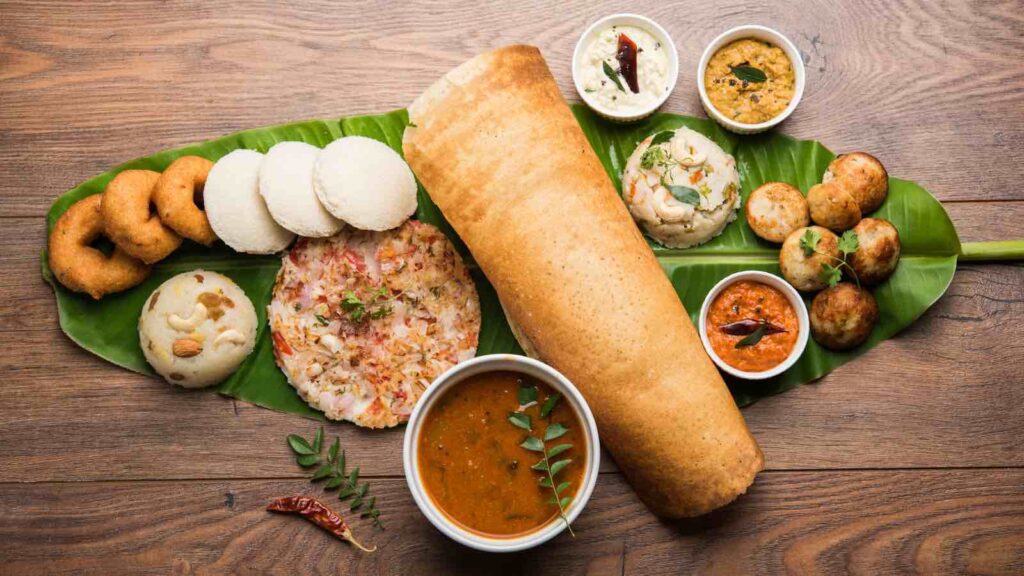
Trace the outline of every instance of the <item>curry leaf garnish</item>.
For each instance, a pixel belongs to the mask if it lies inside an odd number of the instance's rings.
[[[603,62],[603,70],[606,76],[614,82],[616,86],[620,91],[625,92],[625,90],[616,72],[607,62]]]
[[[561,397],[561,393],[554,393],[547,397],[544,402],[541,408],[540,413],[541,418],[547,418],[557,404]]]
[[[658,133],[652,138],[650,145],[653,146],[657,145],[662,144],[671,140],[675,133],[674,131],[670,131],[666,130]]]
[[[311,482],[326,481],[323,485],[324,492],[337,489],[339,499],[344,501],[354,496],[355,498],[350,504],[350,511],[359,513],[361,518],[371,518],[374,526],[380,530],[384,529],[375,497],[367,498],[370,488],[368,481],[358,485],[359,466],[347,473],[345,453],[340,446],[340,438],[336,436],[328,451],[325,460],[322,453],[323,443],[323,430],[321,426],[316,433],[312,443],[298,435],[292,434],[287,437],[287,441],[292,450],[297,455],[296,462],[304,468],[311,469],[316,466],[309,478]]]
[[[535,386],[524,386],[520,385],[518,389],[518,400],[520,406],[527,406],[537,401],[538,395],[538,388]]]
[[[736,343],[735,346],[737,349],[756,345],[764,337],[766,330],[765,325],[761,324],[751,333]]]
[[[667,187],[672,196],[679,201],[693,206],[697,206],[700,204],[701,194],[696,190],[689,187],[678,185],[669,185]]]
[[[568,427],[556,422],[549,424],[545,429],[542,437],[529,435],[519,446],[527,450],[540,453],[543,457],[531,466],[531,469],[542,474],[538,481],[539,486],[552,490],[552,495],[547,502],[557,505],[559,516],[565,523],[570,534],[574,539],[575,535],[566,513],[566,509],[572,501],[572,496],[559,497],[570,485],[571,481],[564,481],[556,486],[555,477],[572,463],[571,457],[555,461],[554,457],[565,452],[574,446],[570,443],[562,443],[547,449],[546,442],[560,438],[568,432]],[[522,412],[511,412],[508,419],[513,425],[531,431],[529,416]],[[547,418],[561,397],[557,392],[548,396],[541,405],[541,418]],[[535,386],[532,393],[524,393],[524,387],[520,384],[518,398],[521,406],[525,406],[523,400],[530,400],[527,404],[536,402],[538,390]]]
[[[316,313],[315,312],[314,317],[317,321],[319,325],[324,326],[329,326],[329,322],[323,315]]]
[[[521,412],[511,412],[508,417],[509,421],[514,425],[528,431],[532,431],[531,421],[529,415]]]
[[[767,79],[765,72],[755,67],[751,66],[747,63],[744,63],[738,66],[730,66],[732,74],[741,81],[750,82],[765,82]]]

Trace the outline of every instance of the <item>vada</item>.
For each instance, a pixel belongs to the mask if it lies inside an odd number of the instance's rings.
[[[858,249],[849,256],[848,261],[862,284],[874,285],[882,282],[891,276],[897,266],[901,252],[901,244],[897,229],[888,220],[872,218],[864,218],[853,229],[858,238]]]
[[[827,348],[834,350],[847,350],[862,344],[870,335],[877,321],[879,312],[876,300],[867,290],[847,282],[843,282],[819,293],[812,302],[810,313],[811,334],[818,343]]]
[[[101,208],[101,195],[97,194],[83,199],[72,205],[57,221],[49,237],[48,263],[50,268],[59,282],[72,291],[85,293],[97,300],[108,294],[122,291],[140,284],[149,276],[150,268],[141,261],[131,257],[118,247],[108,256],[90,245],[104,234],[104,224]]]
[[[846,189],[834,182],[815,185],[809,191],[807,197],[811,219],[817,224],[838,233],[850,229],[860,221],[862,215],[858,204],[854,198]]]
[[[199,156],[184,156],[174,161],[161,175],[153,191],[152,199],[162,223],[181,236],[208,246],[213,244],[217,238],[203,209],[203,193],[208,174],[214,163]]]
[[[888,175],[886,170],[879,160],[869,154],[862,152],[854,152],[848,154],[840,155],[831,162],[823,176],[822,183],[828,183],[834,181],[849,192],[858,204],[862,213],[867,214],[879,208],[886,198],[888,191]]]
[[[151,203],[152,193],[161,175],[157,172],[146,170],[127,170],[117,175],[106,187],[101,205],[106,236],[127,254],[149,264],[162,260],[181,245],[181,237],[161,222],[159,217],[151,211]]]
[[[782,243],[790,233],[799,228],[807,226],[809,222],[809,213],[808,202],[798,189],[788,184],[780,182],[768,182],[755,189],[748,198],[745,210],[747,222],[756,235],[769,242]]]

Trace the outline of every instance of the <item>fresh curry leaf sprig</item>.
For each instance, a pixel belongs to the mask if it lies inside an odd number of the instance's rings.
[[[323,487],[325,491],[339,489],[338,496],[341,501],[352,500],[349,506],[352,513],[358,512],[362,518],[371,518],[374,526],[383,531],[384,527],[380,519],[381,514],[376,505],[376,496],[369,496],[369,482],[359,483],[359,467],[354,467],[351,471],[347,471],[345,450],[341,449],[339,436],[335,438],[328,451],[325,459],[322,454],[323,442],[323,428],[319,427],[312,443],[297,434],[288,435],[287,442],[296,456],[296,461],[302,468],[313,469],[310,482],[326,481]]]
[[[821,233],[812,228],[808,228],[800,239],[800,245],[805,257],[809,257],[813,254],[817,253],[835,262],[834,264],[828,262],[822,263],[821,274],[822,279],[831,287],[835,287],[842,278],[842,270],[844,265],[860,288],[860,282],[855,270],[849,263],[849,256],[859,248],[859,239],[857,234],[852,230],[845,231],[838,241],[838,249],[842,256],[838,257],[827,254],[817,249],[818,244],[821,239]]]
[[[564,521],[571,536],[576,537],[565,512],[574,497],[570,495],[563,495],[571,485],[571,481],[562,481],[556,485],[556,476],[572,463],[572,458],[554,459],[574,446],[570,443],[561,443],[548,448],[548,443],[563,437],[569,429],[561,423],[554,422],[547,425],[541,437],[530,435],[519,445],[524,449],[540,453],[543,457],[530,468],[542,474],[538,481],[539,486],[552,490],[548,502],[558,507],[559,517]],[[512,424],[529,432],[533,431],[532,423],[529,415],[525,414],[522,410],[538,401],[538,389],[534,387],[527,387],[520,385],[518,395],[521,410],[509,414],[509,420]],[[547,397],[540,406],[540,418],[547,420],[561,398],[561,394],[555,393]]]

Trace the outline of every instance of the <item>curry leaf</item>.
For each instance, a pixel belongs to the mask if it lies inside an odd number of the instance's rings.
[[[541,408],[540,413],[541,418],[547,418],[559,401],[561,397],[561,394],[556,392],[547,397],[544,402]]]
[[[520,385],[518,389],[518,399],[520,406],[525,406],[537,401],[538,396],[538,388],[535,386],[524,386]]]
[[[297,463],[301,466],[306,467],[310,467],[320,463],[320,459],[319,455],[313,454],[305,455],[297,457]]]
[[[736,349],[753,346],[760,342],[765,334],[766,328],[763,323],[754,330],[754,331],[739,341],[735,345]]]
[[[675,131],[666,130],[657,133],[652,139],[650,143],[651,146],[655,146],[669,141],[674,137]]]
[[[521,412],[511,412],[508,417],[508,420],[514,425],[527,431],[532,431],[531,421],[529,415]]]
[[[552,476],[556,475],[567,466],[571,463],[571,459],[566,458],[555,462],[550,465],[550,472]]]
[[[542,452],[544,449],[544,443],[539,439],[533,436],[529,436],[519,445],[528,450],[538,452]]]
[[[554,423],[547,427],[544,436],[544,442],[556,439],[560,437],[565,434],[569,430],[565,426],[559,423]]]
[[[698,206],[700,204],[701,194],[696,190],[689,187],[678,185],[669,185],[667,187],[673,198],[681,202],[694,206]]]
[[[316,453],[306,440],[300,436],[292,434],[287,437],[288,444],[294,452],[300,455],[311,455]]]
[[[318,454],[321,452],[323,439],[323,426],[319,427],[314,440],[312,447],[313,452]]]
[[[765,82],[767,77],[764,71],[745,63],[738,66],[731,66],[731,71],[736,78],[746,82]]]
[[[607,62],[603,62],[603,71],[606,76],[614,82],[616,86],[620,91],[625,92],[625,90],[616,72]]]
[[[572,448],[572,444],[568,443],[565,443],[554,446],[549,451],[548,449],[547,454],[550,459]]]

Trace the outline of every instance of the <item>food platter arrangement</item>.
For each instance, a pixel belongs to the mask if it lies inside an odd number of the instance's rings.
[[[863,150],[833,154],[823,145],[770,131],[794,113],[803,95],[806,79],[798,51],[783,34],[762,26],[735,27],[712,41],[699,60],[697,90],[709,119],[658,112],[678,83],[679,56],[665,28],[639,15],[615,15],[597,21],[580,35],[571,70],[582,104],[567,105],[540,50],[516,44],[479,55],[439,78],[406,111],[261,128],[140,158],[86,181],[58,198],[51,209],[41,271],[54,289],[61,328],[79,346],[119,366],[186,388],[205,388],[273,410],[371,428],[405,427],[404,464],[410,491],[426,518],[442,532],[464,545],[495,552],[528,549],[571,529],[597,482],[601,446],[605,446],[652,512],[665,517],[697,516],[727,504],[746,491],[765,462],[737,407],[817,379],[905,328],[943,295],[961,258],[1021,258],[1020,242],[962,245],[943,206],[919,185],[890,177],[881,159]],[[336,440],[327,449],[321,428],[313,438],[288,437],[298,463],[347,503],[345,509],[384,529],[375,498]],[[297,494],[271,503],[269,511],[299,514],[362,549],[342,513],[317,498]]]

